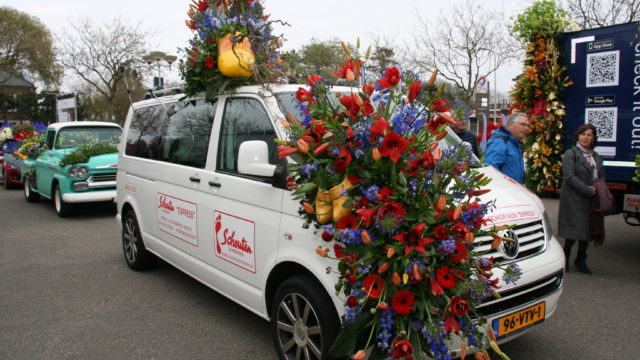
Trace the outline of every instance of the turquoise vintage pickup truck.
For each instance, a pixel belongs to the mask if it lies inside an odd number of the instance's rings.
[[[41,196],[53,200],[56,212],[60,217],[65,217],[71,214],[75,205],[81,203],[109,201],[113,201],[116,195],[117,152],[103,154],[87,157],[91,152],[92,146],[106,148],[110,145],[118,146],[122,130],[118,124],[104,122],[65,122],[48,125],[45,136],[46,150],[35,159],[25,159],[22,163],[23,185],[26,202],[34,202],[39,201]]]

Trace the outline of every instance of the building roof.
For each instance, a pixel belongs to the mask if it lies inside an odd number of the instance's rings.
[[[21,74],[16,75],[4,70],[0,70],[0,88],[35,88],[34,84],[30,81],[26,80]]]

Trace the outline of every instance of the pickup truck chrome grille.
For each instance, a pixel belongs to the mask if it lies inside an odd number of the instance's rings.
[[[520,260],[521,259],[532,256],[543,251],[546,247],[544,228],[542,220],[538,220],[533,222],[517,225],[514,230],[518,238],[519,246],[519,251],[516,257],[512,259],[506,259],[500,248],[495,249],[491,249],[491,245],[493,238],[489,236],[478,237],[475,241],[475,251],[481,253],[488,252],[482,256],[489,257],[493,257],[495,261],[504,264]]]
[[[100,174],[92,175],[87,181],[95,183],[100,182],[109,182],[116,181],[116,173],[111,173],[107,174]]]

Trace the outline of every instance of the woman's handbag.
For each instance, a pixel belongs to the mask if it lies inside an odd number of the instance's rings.
[[[597,180],[593,185],[596,191],[596,193],[592,203],[592,207],[594,211],[598,212],[603,213],[609,212],[613,210],[614,202],[613,197],[606,183],[601,180]]]

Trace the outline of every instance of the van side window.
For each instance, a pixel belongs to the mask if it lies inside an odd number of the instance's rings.
[[[242,142],[252,140],[261,140],[267,143],[269,150],[269,162],[272,164],[277,164],[277,148],[274,139],[277,138],[274,129],[268,116],[263,106],[258,100],[251,98],[231,98],[227,99],[221,126],[217,160],[217,170],[223,172],[237,174],[237,159],[239,147]]]
[[[49,130],[47,130],[46,137],[46,144],[48,148],[49,149],[53,149],[55,134],[55,130],[51,129]]]
[[[215,113],[215,103],[207,103],[201,100],[191,100],[172,104],[163,106],[158,105],[137,109],[134,113],[128,135],[125,153],[128,155],[201,168],[205,166],[208,150],[209,141]]]

